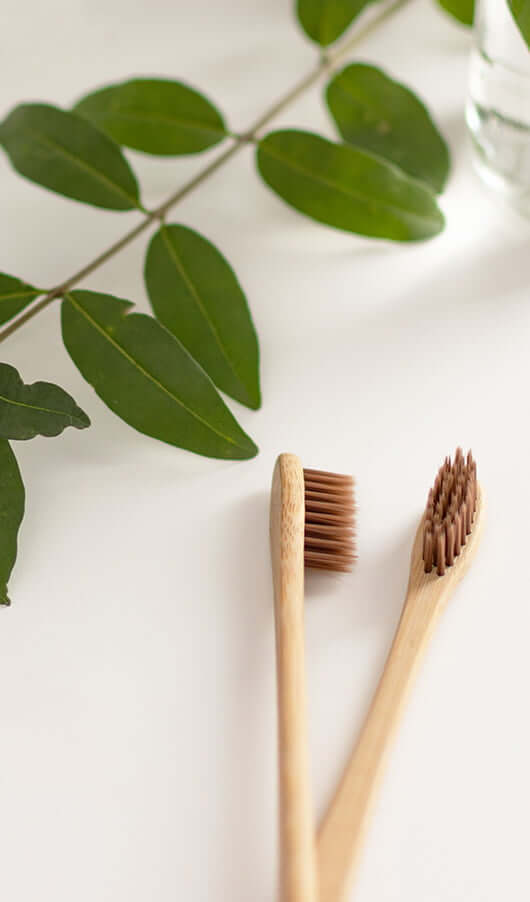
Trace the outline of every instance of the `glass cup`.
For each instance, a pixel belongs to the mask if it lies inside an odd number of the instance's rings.
[[[530,216],[530,52],[512,17],[506,0],[477,0],[474,31],[475,40],[470,66],[469,92],[466,113],[467,124],[472,140],[474,163],[484,181],[503,193],[522,211]]]

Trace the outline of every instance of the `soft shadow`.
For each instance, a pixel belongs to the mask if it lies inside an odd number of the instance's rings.
[[[462,107],[459,111],[447,116],[440,118],[439,124],[441,133],[447,142],[453,155],[460,158],[463,149],[467,143],[468,137],[465,119],[464,101],[463,99]],[[449,179],[452,178],[450,173]]]
[[[402,602],[408,574],[408,565],[417,523],[411,523],[398,534],[393,534],[391,542],[375,554],[365,555],[361,551],[350,575],[346,574],[314,570],[305,570],[305,598],[312,608],[333,605],[333,615],[325,632],[326,643],[331,643],[339,638],[344,638],[345,631],[356,632],[387,626],[399,609]],[[347,594],[346,602],[344,596],[346,588]]]
[[[438,324],[458,323],[463,311],[467,310],[480,315],[510,314],[514,307],[527,306],[526,288],[528,280],[528,238],[516,245],[489,251],[486,258],[484,252],[464,250],[462,257],[454,259],[449,266],[438,266],[428,277],[413,284],[403,293],[395,295],[391,306],[386,306],[383,314],[381,308],[358,310],[352,307],[352,322],[355,326],[357,341],[361,343],[367,341],[365,332],[381,334],[382,324],[386,335],[398,327],[403,335],[416,328],[418,322],[422,321],[422,329],[432,328],[435,336]],[[344,341],[351,342],[351,336],[347,330],[342,331]]]
[[[439,313],[441,308],[445,316],[450,311],[458,312],[463,306],[483,308],[487,305],[496,309],[512,295],[518,294],[528,284],[528,238],[515,246],[507,248],[503,246],[489,253],[485,260],[484,252],[475,251],[473,256],[455,260],[453,265],[436,270],[432,277],[415,286],[412,294],[413,304],[410,303],[411,292],[406,293],[408,315],[431,309]],[[516,304],[526,304],[526,299],[521,295],[516,298]],[[396,304],[396,314],[399,315],[400,303],[399,298]]]
[[[414,521],[404,526],[402,530],[393,534],[392,539],[381,551],[371,555],[365,564],[359,563],[359,583],[350,616],[351,627],[357,631],[379,629],[387,631],[397,619],[402,606],[408,578],[409,564],[413,541],[418,523]]]
[[[217,898],[240,900],[268,898],[273,885],[269,858],[263,851],[264,826],[270,818],[269,799],[276,796],[274,783],[267,789],[267,779],[273,780],[275,775],[274,702],[274,628],[268,530],[269,493],[261,490],[235,503],[222,528],[230,530],[230,541],[224,541],[225,550],[234,560],[231,569],[234,574],[232,603],[238,611],[239,627],[235,629],[235,639],[232,651],[234,675],[233,691],[224,711],[222,743],[225,764],[223,786],[220,796],[226,828],[218,837],[220,882],[216,892]],[[270,836],[272,858],[274,838],[273,830]]]
[[[314,569],[305,569],[305,599],[309,600],[327,596],[335,590],[348,576],[338,572]]]
[[[346,708],[343,731],[334,765],[330,768],[327,749],[316,752],[328,761],[329,774],[318,802],[319,819],[324,815],[334,794],[337,783],[356,744],[360,729],[369,708],[387,657],[403,607],[407,585],[411,550],[418,523],[415,519],[393,536],[391,541],[365,559],[358,561],[358,580],[352,585],[352,602],[343,606],[343,615],[338,617],[336,608],[327,628],[319,630],[320,649],[315,656],[315,667],[320,679],[325,679],[330,650],[346,642],[354,659],[367,647],[371,650],[362,669],[361,678],[341,691]]]

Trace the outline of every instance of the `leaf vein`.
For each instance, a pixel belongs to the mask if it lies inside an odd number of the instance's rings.
[[[261,150],[283,164],[287,168],[299,173],[326,187],[330,188],[347,197],[354,198],[366,205],[374,201],[383,208],[392,211],[404,212],[409,217],[420,221],[431,220],[431,217],[425,216],[415,213],[406,207],[402,207],[384,201],[379,198],[372,198],[348,188],[347,190],[339,184],[316,174],[312,171],[305,168],[284,157],[280,154],[272,152],[269,147],[264,149],[262,145]]]
[[[225,440],[234,445],[238,446],[238,443],[233,439],[217,429],[186,405],[178,396],[174,394],[136,360],[129,353],[125,348],[94,320],[87,311],[76,302],[73,296],[65,293],[65,297],[85,319],[127,359],[132,366],[136,369],[159,389],[167,395],[193,417],[213,432]],[[188,354],[185,348],[181,345],[186,353]],[[177,339],[172,336],[176,342]]]
[[[83,169],[106,186],[127,199],[134,207],[138,207],[138,203],[137,198],[127,192],[127,191],[84,160],[69,151],[59,143],[50,138],[46,135],[33,129],[28,129],[28,131],[36,140],[41,142],[45,146],[51,147],[66,159],[74,163],[78,168]]]
[[[0,294],[0,302],[7,300],[11,300],[25,298],[37,297],[39,293],[35,291],[22,292],[18,291],[18,292]]]
[[[182,262],[178,256],[176,249],[170,240],[166,227],[161,229],[168,251],[169,255],[183,279],[197,305],[202,313],[219,348],[231,371],[239,382],[240,378],[229,357],[220,335],[204,304],[196,287],[186,271]]]
[[[80,421],[80,417],[74,417],[73,414],[69,414],[64,411],[43,407],[38,405],[25,403],[5,396],[0,393],[0,400],[12,405],[36,411],[57,415],[63,417],[71,422],[76,421]]]
[[[95,113],[93,118],[98,120],[117,119],[141,123],[161,122],[167,124],[180,126],[186,129],[222,135],[226,135],[225,129],[214,124],[200,123],[199,121],[176,118],[146,111],[141,113],[105,111],[101,113]],[[80,112],[82,115],[82,108]]]

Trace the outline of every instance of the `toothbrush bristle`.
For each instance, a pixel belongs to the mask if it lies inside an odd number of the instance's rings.
[[[354,531],[355,509],[352,477],[311,469],[304,469],[305,507],[305,532],[304,561],[306,567],[339,571],[350,571],[355,560]]]
[[[466,459],[461,448],[457,448],[453,463],[448,456],[438,473],[433,487],[429,493],[425,515],[423,543],[423,557],[425,573],[429,573],[435,568],[439,576],[444,575],[446,567],[451,567],[465,544],[473,526],[477,499],[477,467],[470,450]]]

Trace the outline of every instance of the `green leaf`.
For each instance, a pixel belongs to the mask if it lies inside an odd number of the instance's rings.
[[[23,483],[15,456],[8,442],[1,439],[0,444],[0,605],[10,605],[10,600],[7,593],[7,583],[17,556],[17,535],[24,514],[25,494]]]
[[[254,409],[260,406],[258,343],[245,296],[230,265],[215,247],[197,232],[180,225],[161,226],[150,242],[145,265],[145,281],[152,306],[156,316],[176,337],[199,363],[218,387],[237,400]]]
[[[322,46],[327,46],[337,40],[350,25],[353,21],[372,0],[297,0],[297,12],[298,18],[306,34],[314,41]]]
[[[349,143],[389,160],[410,175],[429,184],[434,191],[439,192],[443,189],[449,170],[449,150],[423,103],[405,86],[393,80],[377,67],[363,64],[352,64],[345,68],[329,82],[326,93],[327,103],[341,135]]]
[[[283,200],[301,212],[318,221],[340,229],[364,235],[401,241],[421,240],[432,237],[442,231],[444,219],[430,190],[392,165],[370,154],[347,145],[339,145],[312,133],[291,130],[270,133],[259,142],[257,150],[257,165],[264,180]]]
[[[99,207],[115,210],[129,210],[140,206],[138,188],[135,177],[119,147],[97,128],[78,115],[44,104],[24,104],[14,108],[0,127],[0,141],[17,171],[33,182],[65,196]]]
[[[71,396],[58,386],[47,382],[36,382],[30,385],[25,385],[16,369],[5,363],[0,363],[0,439],[27,440],[39,435],[48,436],[56,436],[69,426],[82,430],[90,425],[90,419],[76,404]]]
[[[517,25],[528,47],[530,48],[530,0],[508,0],[508,4]]]
[[[0,272],[0,324],[3,324],[15,316],[31,303],[42,292],[30,285],[14,277]]]
[[[473,24],[475,2],[472,0],[437,0],[440,6],[453,17],[463,24],[470,26]],[[500,2],[505,2],[505,0],[500,0]]]
[[[64,343],[75,364],[103,401],[119,416],[139,431],[161,440],[209,457],[244,459],[253,457],[258,449],[239,426],[208,377],[177,339],[152,317],[137,313],[128,313],[132,305],[128,302],[109,295],[88,291],[76,291],[65,296],[62,306],[62,327]]]
[[[102,88],[81,99],[74,108],[77,113],[85,117],[121,145],[155,155],[173,155],[197,153],[215,145],[227,135],[223,118],[210,101],[198,92],[179,82],[159,79],[136,79]]]

